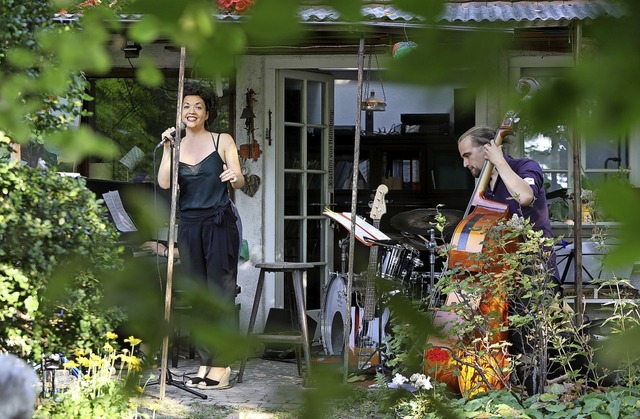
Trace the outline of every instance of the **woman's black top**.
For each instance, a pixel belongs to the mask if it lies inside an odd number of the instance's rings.
[[[179,207],[180,211],[184,211],[204,209],[214,209],[226,206],[229,202],[227,184],[221,181],[219,177],[223,170],[223,162],[218,151],[220,135],[218,135],[217,141],[214,141],[215,150],[198,163],[194,165],[181,162],[179,164],[178,181],[179,187]]]

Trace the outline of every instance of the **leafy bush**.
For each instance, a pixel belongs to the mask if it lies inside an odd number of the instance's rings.
[[[620,388],[612,388],[605,391],[592,391],[578,397],[565,395],[563,386],[555,385],[542,395],[531,397],[521,402],[507,391],[492,391],[481,394],[469,400],[464,399],[454,400],[450,404],[454,412],[465,417],[484,417],[489,418],[496,417],[527,418],[563,418],[574,417],[611,418],[640,417],[640,393],[638,389]]]
[[[32,355],[38,358],[46,351],[55,352],[71,346],[96,344],[96,338],[104,335],[105,330],[113,329],[122,318],[117,309],[101,307],[101,279],[110,271],[121,269],[121,259],[116,240],[117,232],[106,220],[106,210],[96,199],[93,193],[86,188],[82,179],[63,177],[55,173],[0,162],[0,304],[4,307],[0,314],[4,326],[0,332],[0,349],[25,356]]]

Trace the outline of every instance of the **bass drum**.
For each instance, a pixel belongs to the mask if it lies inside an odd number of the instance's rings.
[[[323,348],[327,356],[341,356],[345,346],[344,337],[347,315],[347,308],[351,306],[351,301],[347,297],[347,274],[332,273],[326,286],[324,297],[322,303],[320,316],[321,320],[321,329]],[[362,282],[362,277],[358,275],[354,275],[352,288],[355,290]]]

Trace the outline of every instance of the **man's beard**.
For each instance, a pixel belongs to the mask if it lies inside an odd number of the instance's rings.
[[[478,178],[480,176],[481,170],[478,169],[474,167],[469,169],[471,173],[474,178]]]

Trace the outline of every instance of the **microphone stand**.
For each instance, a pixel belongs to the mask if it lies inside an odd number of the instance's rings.
[[[177,99],[178,103],[176,110],[176,128],[174,144],[172,148],[171,161],[171,189],[170,212],[168,239],[167,247],[168,247],[167,273],[165,295],[165,308],[164,321],[167,328],[170,324],[174,259],[174,246],[175,240],[178,185],[178,172],[177,167],[179,160],[181,133],[179,127],[181,127],[181,104],[184,88],[184,79],[186,48],[182,46],[180,56],[179,79]],[[169,336],[166,334],[163,339],[162,343],[161,364],[161,370],[159,380],[159,396],[160,400],[164,399],[167,384],[180,388],[203,399],[207,399],[207,395],[194,390],[173,379],[173,375],[168,369]]]

